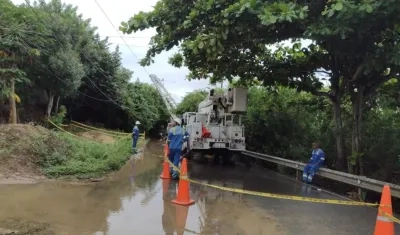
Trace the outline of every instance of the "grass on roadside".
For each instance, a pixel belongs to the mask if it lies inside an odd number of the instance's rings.
[[[115,141],[114,143],[105,144],[74,137],[64,133],[56,132],[58,133],[52,132],[43,138],[40,138],[35,141],[35,145],[34,151],[39,155],[40,163],[44,170],[44,172],[48,177],[75,176],[79,178],[84,178],[97,177],[103,175],[108,172],[119,170],[124,165],[131,155],[131,139],[127,138],[122,140]],[[138,145],[143,144],[144,141],[140,141]]]

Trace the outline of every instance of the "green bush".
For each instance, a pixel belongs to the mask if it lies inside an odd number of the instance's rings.
[[[59,164],[54,164],[45,168],[45,173],[51,177],[56,177],[66,175],[71,175],[100,174],[120,169],[126,162],[129,158],[131,149],[130,139],[121,140],[111,144],[106,144],[90,141],[84,141],[62,133],[58,134],[68,143],[70,147],[69,154],[66,161]]]
[[[327,155],[331,157],[335,147],[331,145],[333,134],[329,131],[324,131],[330,129],[331,121],[329,118],[329,104],[323,100],[310,94],[304,92],[298,93],[296,90],[282,87],[274,91],[269,91],[265,88],[253,87],[249,89],[248,109],[244,118],[244,122],[246,129],[246,136],[247,148],[254,151],[266,153],[295,160],[305,161],[309,159],[311,143],[316,140],[320,140],[323,148]],[[328,111],[325,107],[328,106]]]
[[[58,113],[57,113],[51,117],[50,116],[50,120],[56,124],[56,125],[60,126],[62,124],[67,113],[67,110],[65,106],[60,106]]]
[[[116,171],[122,167],[130,157],[131,147],[130,139],[120,140],[110,144],[105,144],[87,140],[83,140],[64,133],[52,132],[51,133],[43,137],[35,139],[32,145],[32,148],[35,154],[39,155],[39,163],[43,168],[46,175],[50,177],[57,177],[71,175],[79,176],[88,175],[101,175],[111,171]]]
[[[31,151],[39,157],[39,164],[44,168],[50,167],[50,166],[63,164],[67,161],[69,156],[73,154],[72,152],[72,145],[68,142],[64,141],[59,135],[58,133],[54,132],[50,132],[44,135],[39,135],[33,138],[31,145]]]

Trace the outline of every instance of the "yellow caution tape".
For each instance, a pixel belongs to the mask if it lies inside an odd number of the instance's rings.
[[[193,183],[221,190],[238,193],[252,195],[265,197],[279,199],[283,199],[297,201],[310,202],[328,204],[344,205],[353,206],[366,206],[373,207],[377,206],[384,207],[390,205],[380,205],[377,203],[370,203],[345,200],[322,199],[316,198],[306,197],[287,195],[268,193],[239,189],[226,187],[214,185],[190,179],[186,176],[180,176],[180,179],[186,180]],[[379,211],[387,217],[394,223],[400,224],[400,219],[397,218],[385,212],[378,208]],[[180,173],[180,169],[177,167],[166,157],[166,159],[171,167]]]
[[[276,194],[270,193],[252,191],[241,189],[231,188],[220,186],[204,183],[190,179],[187,181],[202,185],[226,191],[251,195],[271,198],[282,199],[298,201],[309,202],[340,205],[363,206],[376,206],[379,204],[373,203],[357,202],[353,201],[341,200],[325,199],[306,197],[287,195]]]
[[[97,130],[102,132],[116,135],[124,135],[129,134],[131,133],[126,133],[113,131],[107,130],[102,129],[91,126],[86,125],[75,121],[71,121],[73,124],[85,127],[93,130]]]
[[[91,131],[94,131],[94,129],[83,126],[77,125],[72,123],[72,124],[69,125],[80,129]],[[106,133],[107,135],[116,136],[120,136],[120,135],[108,133]],[[103,132],[105,131],[100,131]]]
[[[278,194],[261,192],[252,191],[248,190],[233,188],[226,187],[214,185],[190,179],[186,176],[179,177],[190,182],[201,185],[222,190],[232,192],[251,195],[279,199],[283,199],[297,201],[309,202],[329,204],[343,205],[356,206],[376,206],[380,205],[376,203],[369,203],[361,202],[346,200],[341,200],[325,199],[306,197],[287,195]],[[180,169],[175,166],[168,158],[167,160],[169,163],[176,171],[180,172]]]
[[[125,136],[123,138],[121,134],[125,135],[127,133],[120,133],[119,135],[115,134],[105,133],[107,132],[102,131],[102,133],[118,138],[118,140],[123,140],[129,138],[131,138],[131,133],[129,133]],[[81,126],[75,124],[71,124],[71,126],[72,126],[86,130],[93,131],[93,129],[87,127]],[[70,125],[66,125],[64,126],[68,126]]]
[[[90,131],[94,131],[94,129],[82,126],[76,125],[77,124],[72,124],[70,125],[81,129],[82,129]],[[121,137],[122,135],[120,134],[123,134],[125,137],[125,133],[115,134],[104,132],[106,131],[100,131],[103,133],[110,136],[117,137]],[[128,135],[130,135],[129,133]]]
[[[53,122],[49,119],[47,121],[59,130],[72,136],[75,137],[88,141],[95,142],[95,143],[99,143],[99,142],[80,136],[77,135],[67,131],[62,128]],[[118,140],[123,140],[127,138],[130,138],[131,136],[131,134],[128,134],[128,135],[124,137],[121,136],[120,135]],[[65,125],[63,126],[67,126],[69,125]],[[71,125],[73,125],[72,123]]]
[[[85,140],[90,141],[90,140],[74,134],[65,130],[64,129],[60,127],[49,119],[46,120],[56,128],[61,131],[70,135],[74,137],[80,138]]]
[[[70,121],[74,124],[70,124],[81,128],[83,129],[94,130],[96,130],[105,133],[109,135],[118,136],[124,136],[126,135],[131,136],[132,133],[117,132],[113,131],[107,130],[102,129],[87,125],[74,121]],[[145,132],[139,134],[142,139],[145,139]],[[126,137],[122,138],[124,139],[128,137]]]
[[[13,96],[16,103],[20,103],[21,101],[20,97],[16,94],[14,93],[13,92]]]
[[[389,215],[389,214],[385,212],[380,209],[378,209],[380,213],[384,214],[387,218],[388,216],[388,219],[398,224],[400,224],[400,219],[398,219],[392,215]]]

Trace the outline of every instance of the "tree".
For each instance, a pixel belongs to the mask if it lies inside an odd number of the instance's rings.
[[[74,94],[81,85],[81,80],[85,74],[83,66],[77,53],[71,49],[68,49],[67,51],[60,49],[53,55],[49,56],[48,61],[48,68],[51,72],[51,74],[47,73],[47,80],[41,79],[43,85],[46,89],[49,99],[46,114],[48,118],[51,116],[55,96],[61,97],[66,97]],[[57,79],[56,77],[63,79],[61,80]]]
[[[26,77],[26,73],[21,69],[28,64],[27,63],[29,57],[39,55],[39,51],[34,47],[39,45],[38,44],[28,43],[29,39],[39,39],[31,34],[36,29],[35,25],[30,22],[31,19],[30,14],[23,10],[15,8],[13,4],[9,1],[4,0],[0,1],[1,6],[0,10],[6,13],[0,15],[0,63],[1,61],[0,70],[0,97],[3,96],[8,97],[10,108],[10,117],[9,119],[10,123],[17,124],[17,116],[16,101],[19,101],[19,97],[15,94],[15,83],[26,83],[29,81]],[[13,17],[18,17],[22,14],[26,15],[22,20],[17,22],[13,21]],[[34,42],[38,43],[42,40],[37,41],[33,40]]]
[[[371,0],[290,1],[270,2],[255,0],[232,1],[216,0],[203,0],[192,2],[168,0],[162,0],[157,3],[153,11],[147,13],[141,12],[122,24],[120,28],[126,34],[153,27],[158,31],[151,41],[151,47],[142,62],[143,66],[150,64],[154,56],[164,50],[169,50],[175,46],[180,46],[180,52],[170,60],[176,66],[186,65],[191,72],[190,78],[209,78],[213,81],[223,79],[231,79],[236,76],[244,80],[252,80],[256,78],[262,81],[264,86],[279,85],[289,85],[300,90],[307,90],[330,99],[333,105],[338,161],[338,169],[344,169],[346,164],[341,107],[343,97],[350,94],[353,108],[353,155],[358,155],[359,173],[363,174],[361,152],[361,110],[364,104],[364,97],[370,95],[385,81],[398,74],[398,43],[400,3],[394,0],[383,1]],[[290,40],[296,41],[310,39],[313,44],[306,46],[296,43],[291,48],[278,44],[278,50],[273,51],[269,45]],[[318,91],[323,86],[316,78],[317,71],[326,74],[331,86],[328,92]]]
[[[141,125],[145,130],[149,130],[152,126],[152,124],[159,120],[167,120],[169,116],[168,112],[164,103],[161,97],[156,89],[152,86],[148,84],[137,81],[135,83],[131,83],[128,87],[128,91],[130,95],[130,104],[129,108],[134,113],[132,116],[131,123],[135,123],[133,122],[137,120],[141,121]]]
[[[154,88],[147,84],[131,82],[133,73],[121,65],[121,54],[118,48],[112,51],[107,39],[101,39],[89,19],[85,19],[77,12],[77,8],[68,4],[63,4],[60,0],[28,2],[17,6],[6,0],[0,0],[0,53],[1,57],[0,72],[1,76],[0,85],[0,122],[8,122],[9,110],[13,119],[17,118],[22,122],[42,122],[48,118],[57,119],[57,123],[61,123],[65,117],[78,121],[91,123],[100,126],[130,131],[135,120],[139,120],[144,123],[143,127],[147,130],[154,128],[161,124],[166,117],[165,107],[160,96]],[[14,104],[15,100],[22,101],[17,110]]]
[[[176,109],[176,113],[178,114],[182,114],[186,112],[196,112],[198,109],[198,104],[204,100],[207,97],[208,93],[207,91],[202,90],[198,90],[196,91],[195,91],[188,93],[184,96],[183,100],[179,103]]]
[[[91,39],[92,33],[87,21],[85,21],[77,14],[77,9],[70,5],[62,4],[61,1],[54,0],[47,3],[42,0],[33,4],[35,9],[32,9],[38,20],[44,27],[53,40],[47,44],[46,49],[42,52],[41,60],[34,64],[42,69],[34,71],[42,75],[36,82],[46,91],[48,99],[46,113],[46,117],[49,118],[52,112],[55,100],[56,102],[56,109],[58,109],[59,98],[74,95],[80,86],[82,78],[86,75],[87,68],[85,68],[81,59],[81,50],[86,48],[89,44],[93,43]],[[31,8],[30,5],[24,7]]]

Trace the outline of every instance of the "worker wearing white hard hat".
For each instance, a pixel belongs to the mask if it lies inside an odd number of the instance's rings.
[[[179,118],[174,118],[174,122],[175,122],[179,125],[181,125],[181,119]]]
[[[136,121],[132,131],[132,149],[134,154],[138,153],[137,152],[136,145],[137,147],[137,142],[139,138],[139,130],[138,125],[142,124],[138,121]]]
[[[182,147],[183,143],[189,134],[181,128],[181,119],[179,118],[174,118],[172,123],[172,127],[170,128],[168,132],[168,136],[167,140],[169,149],[169,160],[177,167],[179,167],[180,157],[181,159]],[[173,179],[177,179],[179,177],[178,172],[174,170],[171,166],[170,170],[170,174],[171,174]]]

